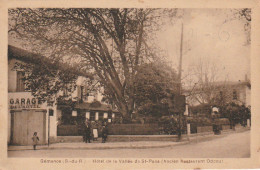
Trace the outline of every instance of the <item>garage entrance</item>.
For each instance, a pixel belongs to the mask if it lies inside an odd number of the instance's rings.
[[[39,144],[46,144],[46,110],[40,110],[33,109],[29,110],[12,110],[11,113],[11,143],[17,145],[32,145],[32,137],[34,132],[37,132],[37,134],[39,138],[40,139]]]

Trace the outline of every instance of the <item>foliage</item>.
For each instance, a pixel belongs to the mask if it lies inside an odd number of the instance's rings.
[[[208,104],[203,104],[195,106],[190,106],[190,112],[191,110],[192,114],[199,115],[205,115],[209,117],[211,113],[211,109],[212,110],[210,105]]]
[[[251,19],[252,21],[251,12],[251,8],[233,8],[235,9],[230,9],[230,11],[228,11],[227,16],[223,24],[229,22],[236,20],[240,20],[244,25],[244,29],[246,36],[246,40],[245,45],[250,45],[251,43]]]
[[[86,72],[90,72],[95,74],[100,84],[105,90],[104,94],[110,102],[116,105],[118,109],[124,116],[128,116],[133,112],[134,106],[134,82],[138,67],[142,61],[143,64],[155,59],[155,48],[150,47],[155,45],[150,43],[152,41],[147,41],[154,30],[160,26],[163,14],[175,15],[174,10],[153,9],[149,8],[145,9],[129,8],[119,9],[77,8],[64,9],[62,8],[46,8],[30,9],[9,9],[9,35],[14,36],[18,39],[22,40],[23,44],[29,44],[36,51],[40,51],[53,60],[70,63],[78,63],[77,67]]]
[[[196,117],[192,117],[187,120],[188,123],[195,124],[198,126],[211,126],[212,124],[212,120],[206,117],[198,116],[200,117],[194,116]]]
[[[247,36],[247,40],[246,45],[250,45],[251,43],[251,9],[249,8],[242,8],[244,9],[240,9],[236,11],[237,14],[240,19],[244,20],[244,29]]]
[[[160,118],[159,121],[159,125],[161,129],[161,133],[168,134],[170,135],[177,134],[178,130],[178,122],[176,118],[170,117],[168,116],[164,116]]]
[[[57,63],[49,63],[43,60],[38,60],[38,64],[22,63],[17,62],[15,65],[14,69],[18,70],[22,70],[25,72],[23,80],[25,84],[26,90],[32,91],[30,92],[41,101],[52,100],[57,93],[61,90],[66,90],[67,94],[62,96],[64,97],[68,97],[68,94],[72,93],[75,90],[76,86],[77,74],[71,69],[59,69]]]
[[[171,89],[172,93],[177,91],[177,75],[173,69],[165,64],[166,63],[158,62],[154,63],[145,64],[139,67],[137,75],[134,84],[136,107],[137,113],[146,116],[151,116],[160,117],[163,115],[169,115],[169,105],[168,94],[167,90]]]
[[[239,105],[235,103],[229,103],[222,107],[221,109],[222,117],[226,118],[230,119],[229,120],[232,124],[233,125],[240,123],[240,124],[245,125],[247,120],[247,119],[251,119],[251,112],[250,107],[246,107],[245,105]]]

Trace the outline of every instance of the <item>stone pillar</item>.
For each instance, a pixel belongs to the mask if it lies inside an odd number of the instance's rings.
[[[190,135],[191,133],[190,124],[188,122],[187,127],[187,135]]]
[[[247,119],[247,127],[250,127],[250,119]]]

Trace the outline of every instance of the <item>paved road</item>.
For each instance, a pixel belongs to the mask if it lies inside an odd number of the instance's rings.
[[[176,146],[172,147],[162,148],[138,149],[115,149],[93,150],[67,150],[69,149],[61,150],[41,150],[33,151],[35,150],[15,151],[9,151],[8,154],[9,157],[57,157],[72,158],[76,157],[89,158],[163,158],[212,158],[241,158],[250,157],[250,131],[246,131],[246,132],[230,134],[227,136],[221,138],[217,138],[213,140]]]

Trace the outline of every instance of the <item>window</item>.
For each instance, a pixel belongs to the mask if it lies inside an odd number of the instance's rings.
[[[80,100],[82,103],[83,99],[84,86],[80,86],[80,90],[81,88],[80,93],[81,91],[80,96]]]
[[[20,92],[24,92],[25,90],[25,84],[23,79],[25,74],[25,73],[21,71],[17,71],[17,90],[15,91]]]
[[[111,119],[112,117],[112,112],[108,112],[108,118]]]
[[[83,98],[84,86],[77,86],[78,91],[77,89],[78,95],[79,96],[77,96],[80,102],[83,102]]]
[[[94,121],[95,119],[95,112],[90,112],[90,121]]]
[[[99,120],[103,120],[104,118],[104,113],[100,112],[102,113],[99,113]]]
[[[88,91],[86,86],[84,86],[83,89],[83,97],[84,101],[87,101],[88,99]]]
[[[237,100],[237,92],[234,88],[233,93],[233,100]]]

